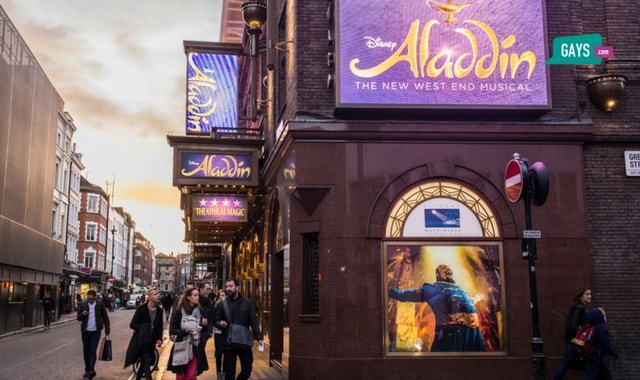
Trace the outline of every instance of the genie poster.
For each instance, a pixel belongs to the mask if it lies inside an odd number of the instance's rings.
[[[384,253],[386,258],[384,296],[386,304],[385,327],[385,354],[390,356],[417,355],[480,355],[505,354],[504,299],[503,277],[501,271],[501,247],[499,243],[465,243],[460,244],[434,243],[385,244]]]
[[[336,106],[340,108],[367,108],[510,109],[519,110],[548,109],[550,105],[550,93],[546,63],[547,47],[544,0],[515,0],[507,2],[495,0],[409,0],[398,2],[362,0],[337,1],[336,47],[337,51]]]

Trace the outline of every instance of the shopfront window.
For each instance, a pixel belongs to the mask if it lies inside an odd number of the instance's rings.
[[[21,283],[11,282],[9,288],[9,302],[24,302],[26,295],[27,288],[26,285]]]

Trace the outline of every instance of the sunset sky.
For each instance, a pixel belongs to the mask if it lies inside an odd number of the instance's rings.
[[[156,248],[157,253],[186,252],[187,246],[182,240],[184,236],[183,212],[179,207],[179,191],[172,186],[172,149],[167,143],[167,134],[185,135],[185,104],[186,58],[183,47],[183,40],[215,42],[219,40],[222,0],[0,0],[0,4],[13,22],[65,103],[65,109],[72,117],[77,128],[74,140],[86,166],[84,176],[91,182],[106,189],[114,182],[114,205],[123,207],[136,222],[137,230],[144,234]]]

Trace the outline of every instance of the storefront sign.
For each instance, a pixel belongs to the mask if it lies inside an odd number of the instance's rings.
[[[221,256],[222,249],[220,245],[199,245],[193,247],[193,252],[194,262],[199,263],[212,262],[220,258]]]
[[[194,221],[215,221],[238,222],[247,222],[247,200],[246,196],[234,196],[222,195],[192,195],[192,217]]]
[[[550,108],[550,95],[546,57],[546,41],[544,0],[517,0],[507,3],[495,0],[481,1],[454,1],[436,0],[395,2],[354,0],[337,2],[337,108],[369,108],[500,109],[526,110]]]
[[[233,185],[256,186],[258,181],[258,153],[257,149],[246,150],[236,149],[183,149],[177,148],[174,152],[174,186],[189,185]]]

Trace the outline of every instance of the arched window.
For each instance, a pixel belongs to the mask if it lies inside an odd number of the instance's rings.
[[[383,253],[385,301],[385,354],[391,356],[464,355],[505,355],[504,303],[504,284],[502,272],[502,246],[500,224],[491,205],[478,191],[463,183],[446,179],[429,179],[412,186],[398,195],[389,208],[384,227]]]

